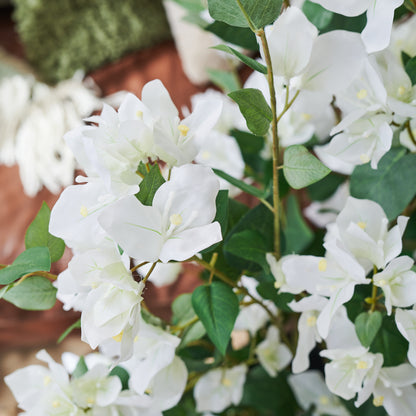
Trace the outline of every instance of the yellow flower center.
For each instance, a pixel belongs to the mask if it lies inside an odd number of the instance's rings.
[[[307,326],[312,327],[314,327],[316,324],[317,318],[314,316],[309,316],[307,319]]]
[[[362,100],[366,98],[368,94],[367,90],[366,89],[362,89],[358,91],[356,95],[359,100]]]
[[[397,91],[397,92],[399,96],[403,96],[406,92],[406,88],[404,86],[400,86]]]
[[[136,112],[136,116],[140,119],[142,119],[143,115],[143,111],[139,110]]]
[[[302,117],[304,121],[310,121],[312,117],[312,115],[308,113],[302,113],[301,116]]]
[[[172,214],[170,217],[170,221],[173,225],[178,226],[182,224],[183,220],[180,214]]]
[[[324,405],[328,405],[329,403],[329,398],[326,396],[320,396],[319,399],[320,404]]]
[[[227,378],[223,378],[221,382],[222,382],[222,384],[226,387],[230,387],[232,384],[231,380]]]
[[[84,205],[82,205],[80,209],[80,213],[83,217],[87,217],[88,215],[88,210],[86,206]]]
[[[381,407],[383,404],[384,400],[384,396],[377,396],[373,398],[373,405],[376,407]]]
[[[123,335],[123,331],[121,331],[118,335],[111,337],[117,342],[121,342],[122,340]]]
[[[325,272],[327,268],[327,260],[325,259],[321,259],[318,264],[318,270],[321,272]]]
[[[356,367],[358,369],[367,369],[368,367],[368,365],[366,361],[361,360],[357,362]]]
[[[362,221],[358,222],[357,224],[360,228],[364,230],[366,227],[366,223],[364,222],[360,222]]]
[[[51,381],[51,377],[49,376],[44,376],[43,381],[44,386],[45,386],[49,385]]]
[[[178,130],[179,130],[181,135],[184,136],[186,136],[187,135],[189,131],[189,127],[183,124],[179,124],[178,126]]]
[[[361,154],[360,157],[360,161],[363,163],[368,163],[370,160],[369,156],[366,154]]]
[[[52,406],[53,408],[57,408],[60,407],[61,404],[60,401],[56,400],[52,402]]]

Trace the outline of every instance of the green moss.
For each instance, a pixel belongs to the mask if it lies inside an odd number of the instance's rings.
[[[128,51],[144,48],[155,44],[169,37],[169,30],[161,0],[46,0],[14,0],[16,8],[14,15],[18,32],[25,48],[27,58],[45,81],[52,83],[69,78],[79,69],[89,71],[98,67],[106,62],[115,61]]]

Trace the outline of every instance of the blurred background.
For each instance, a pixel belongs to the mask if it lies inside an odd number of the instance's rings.
[[[142,88],[148,81],[159,78],[169,91],[177,107],[190,106],[190,96],[211,86],[207,69],[211,69],[211,78],[222,71],[235,68],[235,63],[208,47],[218,43],[214,35],[193,24],[199,19],[209,19],[203,3],[192,0],[191,11],[180,6],[181,1],[141,0],[61,0],[57,1],[37,0],[0,0],[0,264],[10,264],[24,249],[25,230],[39,210],[43,200],[52,208],[64,186],[72,184],[77,167],[62,138],[64,133],[82,123],[82,119],[101,109],[103,100],[116,107],[123,97],[118,91],[128,91],[140,96]],[[62,344],[57,345],[56,340],[79,316],[74,312],[64,312],[59,301],[52,310],[39,312],[22,311],[2,300],[0,307],[0,416],[8,416],[17,414],[15,401],[3,382],[3,377],[18,368],[38,362],[34,356],[39,349],[44,348],[58,361],[63,350],[83,354],[89,351],[88,345],[81,342],[79,330],[75,330]],[[158,288],[150,285],[145,296],[149,308],[162,317],[169,317],[171,300],[180,293],[191,291],[198,284],[196,268],[190,265],[176,283]],[[56,274],[65,269],[71,255],[68,249],[63,258],[53,266]]]

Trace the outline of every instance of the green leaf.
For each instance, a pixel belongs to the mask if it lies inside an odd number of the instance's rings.
[[[259,72],[263,74],[267,74],[267,67],[257,61],[226,45],[218,45],[214,47],[213,48],[230,54],[235,56],[242,62],[254,70]]]
[[[294,416],[297,408],[296,401],[293,395],[292,391],[287,382],[288,371],[280,371],[276,377],[270,377],[261,366],[256,366],[249,371],[244,387],[244,392],[241,404],[250,406],[256,409],[256,411],[269,411],[268,415],[275,415]]]
[[[60,336],[57,341],[58,344],[62,342],[71,332],[75,329],[81,328],[81,321],[79,318],[78,320],[68,327]]]
[[[128,390],[129,388],[129,380],[130,376],[127,370],[122,367],[118,366],[117,366],[113,368],[109,374],[109,376],[116,376],[120,379],[122,386],[122,390]]]
[[[310,199],[314,201],[323,201],[329,198],[334,194],[341,184],[345,182],[345,177],[337,174],[332,172],[320,181],[312,185],[307,188],[307,192]]]
[[[223,40],[229,43],[242,47],[242,48],[258,52],[259,48],[255,34],[248,28],[244,28],[232,26],[220,21],[216,21],[210,24],[204,29],[214,34]]]
[[[306,0],[302,7],[302,10],[310,22],[316,26],[318,30],[325,29],[330,23],[333,17],[333,13],[327,10],[318,4],[310,1]]]
[[[416,56],[407,61],[405,68],[406,72],[411,80],[413,86],[414,85],[416,84]]]
[[[195,289],[192,295],[192,304],[194,309],[205,328],[209,337],[221,353],[225,355],[233,327],[239,311],[239,302],[237,297],[231,287],[221,282],[214,281],[211,285],[200,286]]]
[[[267,251],[267,247],[261,234],[253,230],[245,230],[238,233],[234,233],[231,237],[224,245],[224,251],[247,260],[252,261],[260,265],[266,273],[271,271],[265,257]]]
[[[26,274],[38,271],[49,271],[51,266],[51,261],[48,247],[35,247],[28,249],[19,255],[15,260],[12,265],[6,267],[0,270],[0,284],[9,284]]]
[[[223,93],[228,93],[237,89],[241,88],[240,82],[235,72],[231,71],[218,70],[212,69],[207,69],[206,72],[208,73],[210,80],[213,84],[217,86],[225,92]]]
[[[286,312],[293,312],[291,308],[287,306],[291,301],[295,299],[294,295],[289,293],[279,293],[275,287],[273,282],[266,281],[259,284],[256,289],[260,296],[264,299],[272,300],[279,309]]]
[[[283,230],[285,238],[285,254],[300,253],[311,244],[314,238],[314,234],[313,233],[304,220],[299,207],[298,201],[294,195],[289,195],[287,200],[286,215],[286,224]]]
[[[373,312],[363,312],[359,314],[355,320],[355,329],[358,337],[361,343],[365,347],[369,347],[373,341],[377,334],[382,324],[382,315],[378,310]]]
[[[247,89],[241,89],[228,94],[238,105],[240,110],[246,121],[248,127],[251,132],[257,135],[262,136],[268,132],[271,120],[272,120],[272,111],[266,101],[261,91],[257,89],[249,88]]]
[[[294,145],[286,148],[284,155],[284,164],[283,169],[285,178],[291,187],[295,189],[300,189],[317,182],[329,174],[332,171],[324,165],[303,146],[301,145]]]
[[[411,55],[410,57],[406,52],[402,51],[401,52],[401,58],[403,66],[406,66],[407,62],[411,59]]]
[[[370,199],[381,205],[385,212],[389,220],[395,219],[407,206],[416,194],[416,181],[412,180],[416,175],[416,154],[406,154],[406,149],[402,148],[392,148],[380,161],[376,170],[372,169],[369,164],[358,166],[354,170],[351,176],[350,185],[350,192],[353,197],[364,199]]]
[[[214,173],[216,174],[230,183],[243,191],[258,198],[262,198],[265,196],[263,191],[240,180],[233,177],[222,171],[218,169],[213,169]]]
[[[85,360],[83,356],[81,356],[72,374],[73,379],[74,378],[78,378],[88,372],[88,368],[86,364]]]
[[[405,0],[404,3],[405,7],[413,13],[416,13],[416,0]]]
[[[390,366],[396,366],[401,364],[406,361],[409,344],[403,336],[402,336],[397,328],[395,321],[394,316],[384,316],[383,319],[382,325],[370,347],[370,352],[377,353],[382,353],[384,358],[383,366],[389,367]]]
[[[199,339],[200,339],[206,335],[206,331],[201,321],[197,321],[197,322],[185,329],[185,330],[181,336],[181,341],[177,349],[181,349],[185,347],[190,343]]]
[[[54,236],[49,233],[49,223],[51,210],[44,201],[37,215],[28,228],[25,235],[25,245],[27,249],[35,247],[48,247],[50,254],[51,262],[57,262],[62,256],[65,249],[65,244],[63,240]]]
[[[176,326],[185,324],[193,319],[196,315],[192,305],[192,296],[191,292],[186,294],[183,294],[179,296],[173,301],[172,306],[172,324]]]
[[[282,4],[282,0],[240,0],[242,6],[250,18],[256,29],[259,29],[274,22],[279,15]],[[238,4],[237,0],[208,0],[208,6],[210,14],[215,20],[222,21],[230,25],[241,27],[249,27],[248,22]]]
[[[165,181],[161,174],[159,166],[155,162],[155,164],[151,166],[149,172],[145,176],[140,184],[140,191],[136,195],[137,199],[144,205],[151,206],[153,201],[154,196],[156,192],[159,188]]]
[[[0,299],[3,298],[4,294],[9,290],[10,286],[5,286],[1,288],[0,291]]]
[[[56,301],[56,292],[57,290],[48,279],[40,276],[33,276],[24,280],[19,284],[10,288],[4,295],[4,299],[22,309],[29,310],[45,310],[53,307]]]

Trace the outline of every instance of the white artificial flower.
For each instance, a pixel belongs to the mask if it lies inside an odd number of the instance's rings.
[[[376,273],[373,277],[374,285],[380,287],[384,293],[386,310],[388,315],[390,315],[392,311],[392,306],[405,307],[409,307],[416,303],[416,273],[410,269],[415,265],[413,259],[407,256],[402,256],[392,260],[382,272]]]
[[[350,414],[342,404],[338,397],[332,394],[326,385],[320,372],[315,370],[311,370],[301,374],[289,375],[288,382],[294,393],[297,401],[305,411],[309,410],[311,406],[316,406],[312,413],[312,416],[319,416],[329,414],[333,416],[350,416]]]
[[[401,21],[393,26],[391,41],[389,48],[397,57],[397,58],[401,59],[401,53],[404,52],[411,57],[414,57],[416,54],[416,15],[411,15],[411,16]]]
[[[286,277],[283,271],[283,266],[286,261],[300,256],[296,255],[287,255],[282,257],[277,262],[275,255],[272,253],[266,253],[266,260],[268,263],[272,274],[275,280],[274,287],[281,292],[296,294],[300,293],[304,290],[303,285],[298,287],[289,285],[286,279]]]
[[[252,336],[255,336],[258,330],[266,325],[266,324],[270,319],[269,315],[261,305],[254,303],[247,306],[241,307],[234,326],[234,330],[248,330]],[[277,312],[276,307],[272,301],[262,300],[262,299],[257,292],[256,288],[258,284],[256,279],[246,276],[242,276],[240,281],[241,285],[247,289],[251,296],[263,302],[273,313]],[[251,297],[247,296],[243,300],[250,303]]]
[[[403,0],[310,0],[319,4],[329,10],[347,16],[358,16],[367,11],[367,24],[362,33],[362,38],[368,53],[379,51],[385,48],[389,45],[394,14],[394,10],[403,4]]]
[[[380,370],[373,392],[373,405],[377,407],[383,406],[389,416],[413,416],[416,404],[416,390],[413,386],[416,381],[416,369],[406,363],[393,367],[384,367]]]
[[[280,336],[278,328],[274,326],[269,326],[265,339],[257,345],[255,351],[261,365],[271,377],[276,377],[278,372],[285,368],[290,362],[292,358],[292,354],[289,348],[284,344],[280,342]]]
[[[211,412],[220,413],[232,404],[237,405],[240,403],[243,393],[243,387],[245,382],[247,370],[247,366],[243,364],[228,369],[224,368],[219,368],[209,371],[198,380],[194,388],[194,396],[196,403],[196,408],[198,412]]]
[[[99,222],[106,231],[123,249],[131,257],[151,262],[161,261],[165,263],[171,260],[183,261],[222,239],[220,226],[218,222],[212,222],[215,216],[216,210],[215,200],[219,187],[219,183],[215,175],[210,168],[202,166],[189,164],[172,170],[171,180],[163,184],[155,193],[152,206],[146,206],[142,204],[133,196],[124,198],[104,210],[100,216]]]
[[[381,206],[374,201],[349,197],[344,208],[337,217],[336,224],[336,228],[339,238],[348,250],[368,269],[374,265],[379,269],[384,268],[386,264],[399,255],[402,250],[402,236],[408,220],[408,218],[400,215],[397,220],[397,225],[388,231],[388,220]]]
[[[356,284],[367,284],[371,281],[365,278],[366,273],[363,268],[351,254],[343,249],[334,241],[328,241],[323,245],[327,250],[326,257],[304,256],[294,257],[284,262],[282,268],[284,274],[289,286],[301,287],[311,294],[329,297],[329,301],[322,310],[317,320],[317,328],[321,337],[326,338],[328,334],[332,319],[337,311],[341,306],[352,298]]]
[[[409,347],[407,356],[409,361],[413,367],[416,367],[416,310],[404,310],[397,308],[395,315],[395,319],[397,327],[403,336],[409,343]]]
[[[373,391],[377,378],[383,363],[383,355],[379,353],[375,354],[369,352],[366,348],[360,346],[349,349],[341,349],[325,350],[320,353],[322,356],[331,360],[331,362],[325,365],[325,381],[330,391],[346,400],[353,399],[358,392],[357,400],[354,404],[358,407],[367,400]]]

